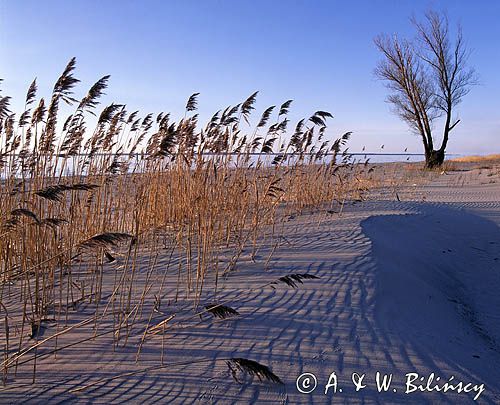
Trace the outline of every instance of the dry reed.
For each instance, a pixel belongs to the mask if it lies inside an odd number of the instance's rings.
[[[79,81],[74,75],[76,63],[73,57],[58,79],[49,98],[37,100],[37,84],[34,80],[27,93],[24,110],[18,117],[9,110],[10,97],[0,95],[0,305],[4,325],[0,331],[0,343],[3,347],[3,382],[7,381],[11,369],[27,363],[23,357],[33,353],[33,381],[36,375],[37,348],[53,343],[55,353],[64,347],[58,347],[59,338],[78,327],[93,324],[93,333],[86,339],[63,346],[67,347],[111,333],[114,347],[126,344],[131,335],[142,337],[141,347],[147,333],[164,331],[175,314],[165,315],[167,297],[190,302],[191,311],[201,305],[216,318],[239,314],[230,307],[215,304],[222,277],[235,270],[243,252],[250,250],[254,261],[262,246],[278,247],[283,223],[288,215],[320,206],[330,210],[349,199],[361,199],[366,189],[367,164],[354,164],[345,150],[350,133],[345,134],[333,143],[325,139],[326,121],[333,117],[328,112],[318,111],[299,122],[288,137],[290,100],[264,110],[253,129],[250,124],[257,97],[257,91],[240,104],[215,113],[205,126],[199,127],[197,114],[198,92],[189,97],[183,118],[175,122],[169,113],[149,114],[143,117],[119,104],[108,105],[97,113],[100,98],[107,87],[109,76],[104,76],[78,101],[72,92]],[[84,304],[90,309],[85,320],[76,325],[71,322],[72,313]],[[283,276],[280,281],[295,287],[310,275]],[[73,113],[60,121],[61,102],[73,106]],[[55,325],[56,331],[46,338],[41,336],[48,320]],[[87,128],[91,116],[97,117],[93,131]],[[158,313],[165,321],[150,325]],[[176,280],[174,288],[166,282],[167,278]],[[243,358],[238,366],[249,366]]]

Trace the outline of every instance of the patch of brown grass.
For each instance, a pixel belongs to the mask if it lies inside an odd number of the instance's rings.
[[[500,159],[500,154],[492,154],[488,155],[479,156],[481,155],[466,156],[452,159],[451,160],[452,162],[471,163],[490,161],[499,161]]]

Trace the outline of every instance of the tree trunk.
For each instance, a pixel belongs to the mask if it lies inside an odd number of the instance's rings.
[[[438,167],[442,165],[444,161],[445,154],[444,150],[440,149],[438,150],[426,150],[425,155],[425,167],[430,169]]]

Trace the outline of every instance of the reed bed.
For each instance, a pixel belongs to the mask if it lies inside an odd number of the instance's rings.
[[[368,164],[354,164],[345,151],[350,132],[333,142],[324,139],[327,121],[333,117],[327,111],[317,111],[290,129],[288,114],[292,101],[267,108],[251,127],[257,92],[239,104],[219,111],[202,127],[198,122],[197,109],[198,93],[187,100],[184,117],[175,122],[169,113],[149,114],[143,117],[119,104],[108,105],[98,113],[99,100],[107,87],[109,76],[104,76],[94,84],[83,98],[76,100],[72,91],[79,81],[74,75],[76,64],[73,58],[56,81],[50,99],[38,98],[36,80],[29,86],[23,112],[17,116],[9,110],[9,97],[0,95],[0,294],[2,365],[4,384],[24,363],[33,368],[33,382],[36,376],[37,353],[45,347],[45,354],[65,349],[57,344],[61,337],[78,328],[91,328],[87,339],[96,339],[105,334],[113,336],[113,348],[126,344],[133,334],[139,360],[141,349],[151,334],[164,333],[182,310],[195,317],[222,307],[229,314],[232,310],[218,302],[218,292],[225,276],[237,270],[241,254],[248,253],[254,261],[268,261],[257,254],[264,247],[279,248],[284,221],[292,214],[316,207],[332,208],[350,199],[360,199],[367,188]],[[74,112],[62,121],[60,111],[62,103],[72,106]],[[75,324],[72,316],[83,307],[86,319]],[[86,127],[95,120],[95,126],[91,131]],[[42,334],[50,324],[51,334]]]

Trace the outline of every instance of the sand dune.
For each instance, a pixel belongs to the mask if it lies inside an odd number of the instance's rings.
[[[445,173],[429,185],[407,188],[399,192],[401,202],[390,196],[346,206],[342,215],[316,212],[295,216],[286,223],[285,239],[265,269],[263,264],[271,249],[261,249],[256,263],[244,259],[237,269],[226,278],[221,299],[239,311],[242,316],[225,321],[185,320],[186,328],[172,329],[165,338],[155,335],[145,342],[140,359],[136,364],[136,353],[140,335],[132,333],[128,347],[109,350],[113,340],[106,335],[59,352],[39,359],[37,367],[39,376],[35,385],[31,384],[31,365],[21,366],[11,384],[0,390],[0,403],[80,402],[85,403],[121,403],[127,401],[150,403],[329,403],[468,403],[476,393],[405,392],[405,374],[413,372],[426,377],[432,373],[446,381],[452,376],[458,381],[486,384],[478,403],[500,403],[500,294],[500,202],[500,177],[477,172]],[[233,380],[223,359],[231,357],[250,358],[268,366],[286,383],[281,386],[244,377],[240,385]],[[308,273],[319,277],[294,289],[282,284],[269,285],[270,281],[291,273]],[[304,372],[314,373],[318,382],[316,390],[309,395],[298,392],[295,379]],[[374,379],[377,371],[394,375],[389,392],[378,392]],[[93,333],[90,325],[61,338],[59,345]],[[325,385],[334,370],[342,392],[324,394]],[[352,373],[366,374],[365,387],[357,393],[351,380]],[[85,318],[85,308],[74,314],[73,324]],[[159,356],[163,344],[165,367],[160,368]],[[84,390],[71,392],[87,384],[95,384]]]
[[[413,348],[421,359],[428,357],[424,365],[432,372],[433,368],[441,373],[445,370],[456,377],[458,371],[465,373],[461,379],[482,381],[489,387],[496,386],[499,377],[498,368],[500,361],[500,316],[498,312],[500,297],[497,292],[500,287],[500,275],[498,259],[499,249],[498,226],[492,222],[459,210],[419,204],[419,212],[415,214],[370,217],[362,223],[364,233],[371,239],[373,256],[377,267],[375,305],[374,312],[376,324],[386,335],[387,343],[395,341],[400,345]]]

